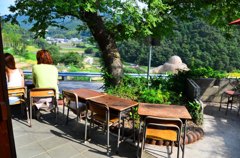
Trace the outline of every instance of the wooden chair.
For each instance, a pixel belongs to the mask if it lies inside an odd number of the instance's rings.
[[[56,92],[54,88],[34,88],[29,91],[30,107],[30,120],[29,124],[30,128],[32,126],[31,122],[32,118],[32,108],[35,104],[34,102],[34,98],[52,98],[52,103],[54,107],[54,111],[56,115],[56,123],[57,121],[58,108],[56,96]]]
[[[142,141],[141,150],[141,157],[145,146],[146,139],[165,140],[167,140],[172,142],[171,150],[170,154],[172,154],[172,151],[174,142],[177,142],[177,157],[179,158],[180,141],[182,126],[183,125],[181,120],[176,118],[164,118],[150,117],[146,117],[144,123],[143,137]]]
[[[240,104],[239,100],[240,94],[240,93],[236,91],[228,90],[226,92],[225,90],[221,96],[220,103],[219,112],[221,108],[223,103],[223,98],[226,97],[227,97],[227,105],[226,103],[227,107],[226,110],[225,115],[227,115],[229,106],[229,104],[232,111],[232,106],[235,98]],[[238,112],[239,114],[239,109]]]
[[[240,108],[240,100],[239,102],[240,96],[240,92],[238,91],[239,85],[240,83],[238,79],[234,79],[234,80],[229,81],[229,84],[234,88],[227,90],[226,90],[222,93],[220,101],[219,111],[221,110],[223,103],[224,98],[227,98],[226,106],[227,106],[226,110],[225,115],[227,115],[229,106],[229,104],[232,111],[232,108],[234,101],[239,103],[239,110]],[[238,113],[239,115],[239,111],[238,109]]]
[[[24,114],[24,109],[26,108],[27,115],[27,119],[29,120],[28,107],[26,103],[26,88],[24,87],[9,87],[8,89],[9,105],[21,105],[21,113]]]
[[[82,117],[81,113],[86,110],[86,104],[78,101],[78,97],[77,94],[74,93],[70,91],[64,90],[62,91],[63,101],[63,115],[65,111],[65,107],[67,107],[67,113],[66,120],[66,124],[68,124],[69,113],[69,109],[70,110],[77,115],[77,123],[79,119],[81,122]]]
[[[87,104],[86,116],[87,116],[88,113],[88,109],[91,113],[89,118],[90,120],[90,128],[94,127],[94,124],[96,124],[101,127],[103,128],[103,130],[107,132],[107,155],[109,155],[109,127],[116,123],[119,123],[119,119],[117,115],[113,114],[111,114],[108,106],[104,104],[96,103],[98,102],[88,101]],[[87,139],[87,118],[86,118],[85,125],[85,142]]]

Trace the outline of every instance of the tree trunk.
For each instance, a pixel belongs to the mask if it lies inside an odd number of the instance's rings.
[[[102,53],[103,65],[105,84],[106,87],[111,86],[115,86],[119,84],[121,80],[123,73],[123,69],[121,60],[120,55],[117,48],[116,43],[113,37],[107,30],[101,17],[96,14],[98,13],[95,13],[85,12],[82,19],[88,26],[93,36],[97,42]]]

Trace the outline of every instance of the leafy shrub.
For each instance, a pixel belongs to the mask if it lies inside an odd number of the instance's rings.
[[[188,74],[190,78],[218,78],[218,79],[227,77],[227,74],[225,72],[214,70],[210,67],[202,67],[198,68],[192,68],[189,72]]]
[[[139,98],[138,98],[140,102],[156,103],[162,103],[169,104],[171,103],[169,99],[170,97],[170,92],[166,92],[159,90],[161,89],[154,90],[156,89],[145,89],[145,90],[141,92]]]
[[[79,68],[72,64],[69,64],[68,66],[69,70],[67,71],[72,72],[79,72]]]
[[[187,105],[187,108],[189,112],[192,117],[193,122],[197,124],[198,125],[202,125],[203,121],[203,116],[201,106],[199,102],[195,101],[191,102],[190,101]]]
[[[166,78],[161,77],[157,77],[151,78],[150,82],[150,86],[149,88],[161,89],[162,91],[166,91],[170,93],[169,99],[168,103],[169,102],[172,104],[184,104],[185,101],[183,100],[186,100],[186,93],[184,92],[186,85],[186,81],[185,74],[177,74],[173,75],[170,75]]]
[[[49,50],[46,48],[50,47],[50,44],[48,43],[47,42],[45,39],[41,38],[38,38],[34,40],[34,43],[37,45],[35,46],[42,49],[46,49]]]
[[[51,54],[54,64],[57,65],[59,63],[60,63],[62,56],[59,51],[59,47],[52,45],[51,45],[46,48]]]
[[[86,47],[83,43],[79,43],[75,45],[77,46],[75,47],[80,48],[85,48]]]
[[[25,59],[34,60],[36,60],[36,54],[28,52],[24,52],[22,55]]]
[[[83,62],[83,57],[77,53],[75,52],[71,52],[69,53],[63,54],[61,58],[60,62],[65,64],[67,65],[71,65],[71,64],[76,66],[80,68],[84,67]]]
[[[101,52],[97,51],[96,53],[95,51],[94,57],[101,57]]]
[[[134,78],[130,76],[124,76],[122,81],[121,84],[115,87],[107,87],[106,90],[107,93],[119,96],[119,97],[128,98],[136,101],[153,103],[176,104],[180,104],[182,99],[182,93],[177,94],[177,93],[169,89],[170,86],[168,85],[170,80],[160,78],[155,78],[150,80],[150,86],[148,86],[148,82],[146,78]]]
[[[138,100],[138,97],[141,91],[147,87],[147,80],[144,78],[134,78],[130,76],[124,76],[122,81],[121,84],[115,87],[106,87],[106,92],[110,94],[116,95],[123,98],[128,98],[134,100]]]
[[[94,52],[92,48],[88,48],[86,49],[85,49],[84,53],[87,54],[93,54]]]
[[[132,87],[130,88],[127,86],[119,86],[112,88],[108,88],[107,91],[108,94],[110,94],[118,96],[122,98],[129,98],[127,99],[137,100],[137,98],[136,94],[138,91],[139,90],[135,87],[136,88]]]
[[[105,91],[109,94],[115,95],[124,98],[128,98],[134,100],[138,102],[143,102],[165,104],[179,104],[181,99],[182,99],[182,93],[178,94],[168,89],[170,86],[168,85],[170,80],[168,79],[156,78],[152,79],[148,82],[149,81],[145,78],[134,78],[130,76],[124,76],[122,80],[121,84],[115,87],[106,87]],[[139,116],[137,113],[138,108],[134,108],[135,113],[133,115],[130,111],[130,115],[134,117],[136,120],[136,122],[138,122]]]

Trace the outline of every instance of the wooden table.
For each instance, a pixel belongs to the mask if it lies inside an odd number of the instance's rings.
[[[97,103],[104,104],[108,106],[110,110],[113,110],[117,112],[118,113],[119,121],[118,131],[117,146],[117,151],[115,152],[119,153],[118,152],[120,141],[120,125],[121,121],[122,113],[127,110],[132,109],[132,113],[133,111],[133,109],[132,108],[138,105],[138,103],[134,101],[127,99],[125,99],[110,95],[105,95],[103,96],[89,99],[89,100]],[[134,134],[134,140],[135,138],[135,131],[133,126]],[[133,120],[133,125],[134,123],[134,118]],[[86,131],[85,132],[86,134]]]
[[[100,97],[106,95],[106,94],[92,90],[88,89],[80,88],[81,89],[77,89],[65,90],[67,89],[62,90],[63,98],[66,96],[63,96],[67,93],[70,93],[75,96],[73,100],[71,101],[75,101],[76,104],[78,104],[78,100],[79,101],[83,103],[86,103],[88,99],[94,98],[96,97]],[[63,115],[65,111],[65,104],[63,99]],[[69,113],[69,109],[68,108],[67,117],[68,118]],[[68,119],[67,118],[66,124],[68,123]],[[76,115],[81,115],[80,114],[80,112],[78,109],[79,113],[79,114]],[[77,121],[78,119],[78,117],[80,116],[77,116]],[[84,107],[83,111],[85,109]]]
[[[82,102],[86,102],[87,100],[103,96],[107,95],[106,94],[89,89],[81,88],[80,89],[66,90],[63,91],[68,91],[74,93],[78,96],[78,99]]]
[[[191,116],[185,106],[177,105],[171,105],[157,104],[145,103],[141,103],[139,104],[138,113],[141,117],[141,121],[144,117],[148,116],[152,116],[162,118],[179,118],[183,121],[184,125],[184,129],[183,146],[183,153],[182,157],[184,157],[185,143],[186,132],[187,120],[192,119]],[[141,124],[140,122],[139,129],[139,133],[140,135]],[[140,140],[138,138],[138,149],[139,151],[139,142]],[[138,151],[137,152],[138,155]]]
[[[141,116],[151,116],[165,118],[178,118],[186,120],[191,119],[191,116],[185,106],[177,105],[172,105],[158,104],[144,103],[140,103],[139,106],[138,110],[138,114]]]

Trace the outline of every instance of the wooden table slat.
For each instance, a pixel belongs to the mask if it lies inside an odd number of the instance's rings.
[[[86,100],[97,97],[100,97],[106,95],[106,94],[92,90],[88,89],[81,88],[79,89],[65,90],[71,92],[72,92],[78,95],[79,98]]]
[[[175,105],[156,104],[145,103],[140,103],[139,106],[138,110],[138,114],[142,116],[152,116],[166,118],[176,118],[187,119],[191,119],[191,116],[185,106]]]
[[[105,95],[97,98],[93,98],[89,99],[91,101],[107,105],[109,108],[120,111],[123,111],[132,107],[138,105],[138,103],[134,101],[127,99],[120,98],[115,96],[109,95]]]

